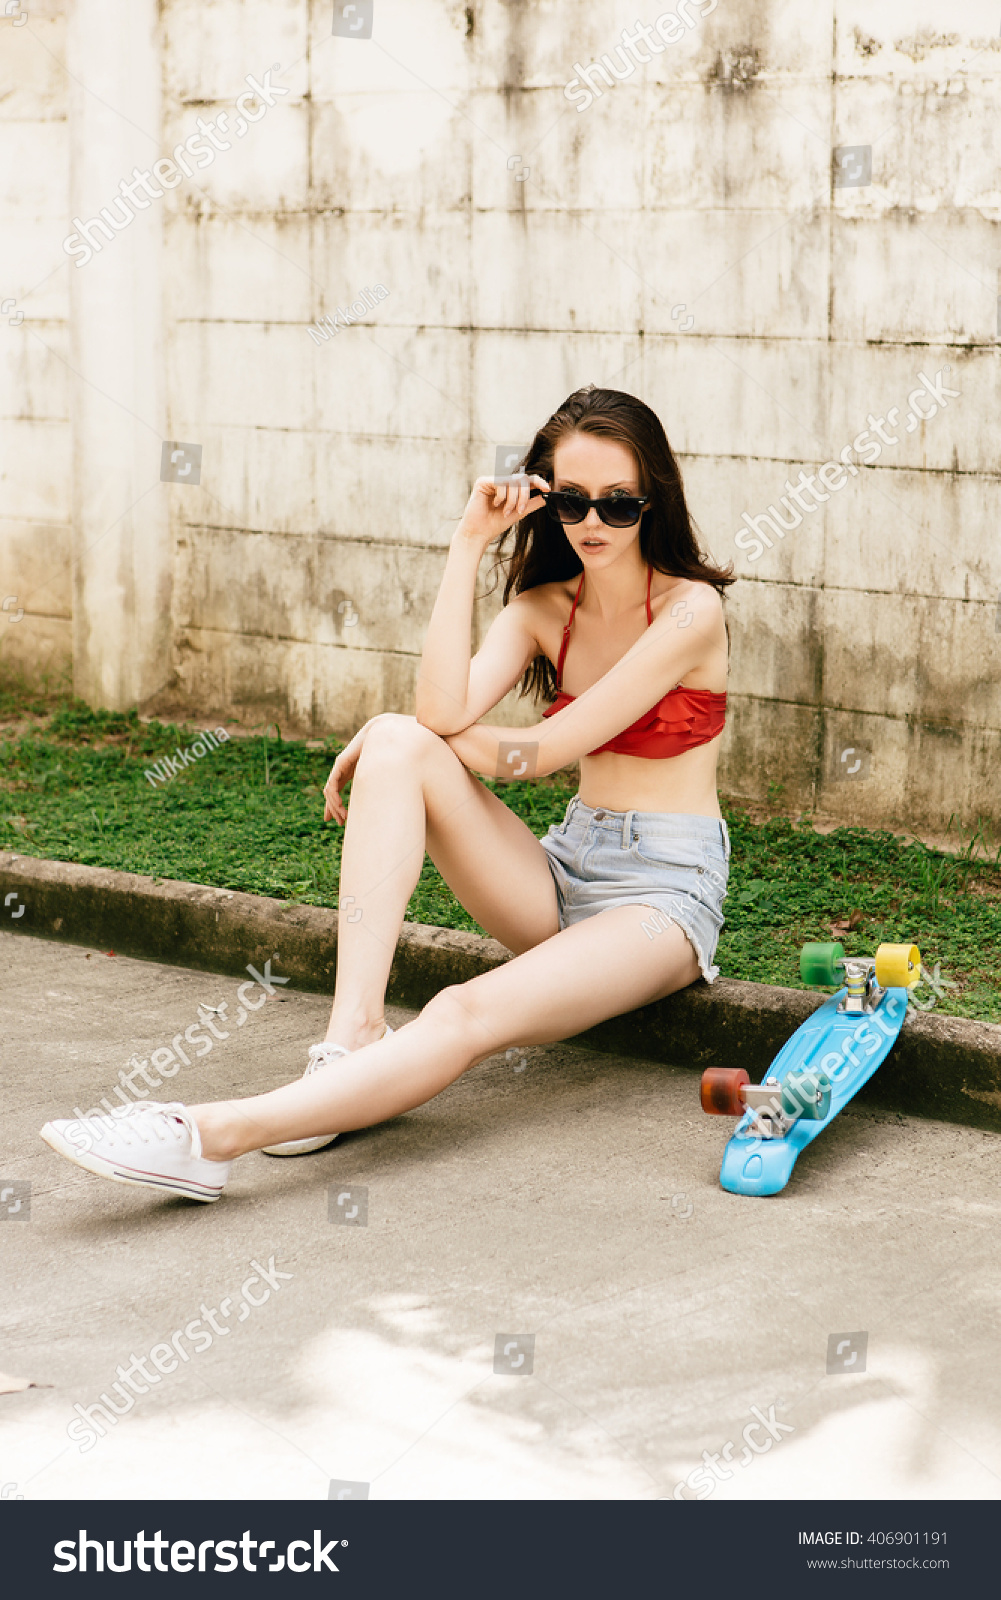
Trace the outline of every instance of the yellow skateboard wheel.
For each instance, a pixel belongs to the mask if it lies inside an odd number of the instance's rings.
[[[877,981],[883,988],[898,987],[914,987],[921,979],[921,959],[917,945],[883,943],[877,949],[875,960],[875,970]]]

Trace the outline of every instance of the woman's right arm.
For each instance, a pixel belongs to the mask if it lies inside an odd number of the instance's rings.
[[[417,721],[443,736],[461,731],[499,700],[524,669],[528,652],[537,653],[537,646],[526,632],[516,603],[506,607],[489,630],[490,650],[479,654],[475,685],[471,685],[471,630],[476,577],[481,559],[490,543],[514,523],[544,504],[531,486],[549,488],[544,479],[535,476],[499,485],[489,478],[478,479],[450,543],[444,575],[430,619],[416,687],[415,710]]]
[[[501,486],[486,478],[478,480],[450,544],[445,573],[431,618],[417,684],[416,719],[440,735],[461,732],[504,696],[538,652],[538,644],[526,621],[529,596],[517,596],[495,619],[473,664],[470,660],[472,609],[477,569],[487,546],[512,524],[544,502],[531,492],[531,485],[549,487],[543,478],[533,476]],[[345,824],[347,812],[341,792],[353,776],[373,716],[362,726],[337,757],[324,787],[324,820]]]

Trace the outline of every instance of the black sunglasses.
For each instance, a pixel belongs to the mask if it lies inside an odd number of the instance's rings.
[[[637,522],[644,507],[649,503],[648,498],[624,495],[589,499],[581,494],[571,491],[539,491],[546,504],[549,515],[564,525],[578,525],[584,521],[591,508],[595,509],[601,522],[610,527],[624,528]]]

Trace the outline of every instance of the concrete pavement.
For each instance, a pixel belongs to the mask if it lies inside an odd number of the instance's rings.
[[[326,1000],[314,994],[243,991],[258,1006],[236,1027],[238,979],[0,933],[3,1029],[0,1188],[19,1188],[0,1210],[4,1313],[0,1370],[50,1385],[0,1397],[0,1493],[5,1498],[327,1498],[330,1482],[367,1485],[370,1498],[665,1498],[701,1467],[685,1497],[996,1498],[1001,1487],[1001,1384],[996,1361],[1000,1137],[993,1132],[853,1107],[802,1158],[785,1195],[755,1202],[719,1190],[718,1161],[732,1124],[701,1114],[693,1071],[565,1044],[492,1059],[425,1108],[301,1160],[242,1159],[221,1202],[208,1208],[106,1183],[64,1163],[37,1138],[44,1120],[96,1104],[135,1053],[144,1059],[198,1020],[198,1005],[228,1006],[212,1048],[154,1094],[188,1101],[259,1091],[298,1074],[325,1021]],[[153,1377],[128,1411],[96,1437],[79,1416],[111,1388],[136,1356]],[[827,1373],[829,1337],[842,1344],[845,1372]]]

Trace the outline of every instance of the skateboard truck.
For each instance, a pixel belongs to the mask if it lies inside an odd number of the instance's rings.
[[[836,960],[833,965],[844,969],[845,993],[835,1009],[842,1014],[870,1014],[875,1011],[887,992],[877,981],[875,958],[854,956]]]
[[[900,986],[910,988],[920,980],[921,968],[919,951],[915,945],[880,945],[875,957],[846,956],[840,943],[808,943],[803,947],[800,960],[801,977],[807,984],[837,987],[843,982],[845,991],[835,1008],[840,1015],[871,1015],[883,1001],[889,987]]]
[[[739,1137],[769,1139],[784,1136],[799,1119],[822,1120],[828,1115],[831,1099],[831,1082],[825,1073],[809,1068],[792,1071],[780,1082],[776,1077],[766,1077],[760,1085],[752,1085],[745,1069],[709,1068],[703,1074],[700,1091],[702,1108],[708,1113],[741,1116],[750,1112],[750,1121],[736,1131]]]

